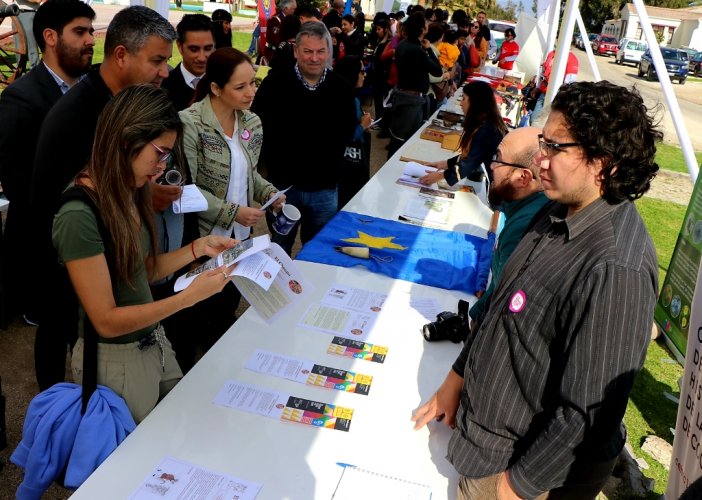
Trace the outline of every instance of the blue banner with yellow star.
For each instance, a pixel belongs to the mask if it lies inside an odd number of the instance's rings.
[[[473,294],[476,290],[477,269],[481,251],[492,252],[491,245],[485,245],[486,239],[460,233],[422,227],[349,212],[341,211],[309,242],[305,244],[296,259],[345,267],[361,265],[373,272],[383,274],[393,278],[444,289],[464,291]]]

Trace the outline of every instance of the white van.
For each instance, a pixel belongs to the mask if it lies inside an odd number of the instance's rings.
[[[617,64],[632,63],[635,67],[639,64],[641,57],[649,47],[645,41],[627,38],[623,38],[620,42],[619,50],[615,56],[615,61]]]

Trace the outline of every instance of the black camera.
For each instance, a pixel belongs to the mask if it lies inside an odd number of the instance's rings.
[[[423,326],[422,332],[425,339],[430,342],[444,340],[449,340],[454,343],[459,343],[467,338],[469,331],[469,303],[463,300],[459,300],[458,305],[458,314],[448,311],[441,312],[437,316],[437,320]]]

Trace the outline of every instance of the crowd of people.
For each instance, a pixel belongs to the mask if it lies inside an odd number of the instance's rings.
[[[240,297],[225,266],[204,272],[184,292],[173,293],[174,279],[205,259],[250,237],[257,221],[272,221],[285,202],[302,213],[299,229],[302,243],[309,242],[369,178],[368,167],[357,160],[368,154],[372,116],[362,108],[358,91],[370,83],[378,136],[390,137],[389,155],[395,153],[464,79],[487,64],[493,42],[484,11],[473,20],[465,13],[413,7],[409,15],[376,13],[369,33],[363,12],[343,16],[345,2],[334,0],[327,14],[284,0],[267,26],[267,43],[258,49],[255,34],[249,54],[231,47],[231,15],[225,11],[185,15],[176,28],[152,9],[135,6],[118,11],[107,28],[103,62],[92,66],[94,10],[79,0],[46,0],[37,11],[33,31],[43,55],[42,63],[1,93],[0,113],[14,125],[0,129],[0,175],[10,203],[5,236],[8,260],[19,263],[31,254],[32,266],[9,267],[18,307],[28,321],[36,322],[35,369],[41,391],[64,380],[66,355],[70,348],[73,380],[82,381],[85,332],[98,334],[98,382],[121,395],[138,423],[194,364],[197,346],[207,349],[234,323]],[[471,324],[463,349],[436,394],[413,415],[417,428],[438,419],[455,428],[447,456],[461,475],[459,498],[594,498],[610,474],[625,437],[620,425],[634,376],[643,364],[657,288],[657,265],[652,243],[631,201],[644,194],[656,172],[655,143],[662,138],[638,93],[606,82],[566,84],[557,95],[543,129],[525,127],[508,133],[491,87],[481,80],[463,85],[463,129],[458,154],[420,179],[424,183],[489,180],[489,204],[507,219],[493,255],[491,284],[470,312]],[[196,184],[208,202],[206,211],[176,214],[172,205],[181,195],[182,184]],[[511,69],[520,50],[511,29],[494,61],[503,69]],[[272,239],[290,253],[299,228],[283,236],[271,230]],[[270,63],[272,70],[256,88],[256,62]],[[183,61],[169,69],[174,41]],[[257,208],[287,187],[268,212]],[[163,182],[171,170],[179,173],[180,183]]]

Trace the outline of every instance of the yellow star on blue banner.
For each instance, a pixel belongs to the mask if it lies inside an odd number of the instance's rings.
[[[392,242],[395,237],[394,236],[384,237],[378,237],[370,235],[361,231],[357,231],[359,237],[342,239],[342,241],[353,243],[358,243],[366,246],[370,248],[381,249],[388,249],[405,250],[408,248]]]

